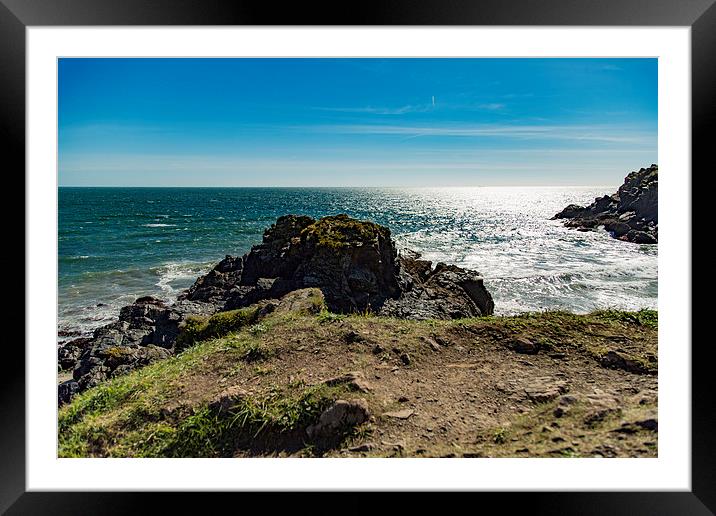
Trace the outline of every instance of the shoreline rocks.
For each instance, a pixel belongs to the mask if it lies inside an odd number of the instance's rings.
[[[641,244],[656,244],[658,240],[658,166],[653,163],[650,167],[631,172],[626,178],[616,193],[598,198],[590,205],[585,207],[572,204],[555,215],[552,219],[567,219],[564,226],[585,230],[593,229],[602,226],[615,238],[629,242]]]
[[[67,403],[74,395],[109,379],[182,351],[176,344],[183,322],[189,316],[210,316],[216,313],[268,302],[281,307],[280,299],[292,292],[307,289],[319,289],[327,309],[339,313],[363,313],[367,311],[380,315],[414,319],[449,319],[491,315],[494,311],[494,303],[478,272],[440,263],[433,268],[431,261],[421,260],[418,253],[407,250],[398,253],[388,228],[342,215],[314,219],[306,216],[285,215],[264,232],[262,241],[241,257],[226,256],[210,271],[202,276],[171,305],[151,296],[142,297],[120,310],[119,320],[96,329],[90,337],[83,337],[63,343],[58,351],[60,369],[73,369],[73,379],[59,390],[59,404]]]

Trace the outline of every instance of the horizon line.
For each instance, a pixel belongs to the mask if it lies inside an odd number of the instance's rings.
[[[311,189],[364,188],[370,188],[374,189],[383,188],[399,189],[418,188],[479,188],[502,187],[546,187],[585,188],[610,187],[610,185],[602,184],[600,185],[592,184],[490,184],[488,185],[415,185],[411,186],[399,185],[366,186],[362,185],[323,185],[319,186],[311,185],[284,185],[280,186],[262,185],[247,185],[243,186],[233,185],[184,185],[178,186],[156,185],[137,186],[135,185],[58,185],[57,188],[124,188],[139,189],[162,188],[173,188],[177,189],[186,188],[229,188],[238,189],[242,188],[251,189],[269,188],[284,189],[294,188]]]

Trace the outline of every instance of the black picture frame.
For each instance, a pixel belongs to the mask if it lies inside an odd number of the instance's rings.
[[[692,169],[706,175],[709,170],[712,143],[709,138],[716,123],[716,0],[490,0],[470,1],[448,0],[396,0],[348,5],[338,2],[330,4],[287,3],[280,6],[267,2],[191,0],[0,0],[0,134],[7,151],[3,153],[5,169],[19,179],[18,170],[25,170],[25,29],[32,26],[137,25],[460,25],[691,26],[692,116]],[[692,490],[688,492],[583,492],[491,493],[469,494],[468,506],[475,507],[475,496],[483,508],[499,507],[501,511],[528,510],[530,514],[713,514],[716,510],[716,448],[713,443],[716,414],[712,393],[713,346],[710,339],[698,339],[692,333]],[[241,507],[247,508],[255,503],[266,506],[266,493],[206,494],[194,498],[180,493],[131,493],[25,492],[25,353],[21,346],[6,336],[3,354],[5,366],[0,391],[0,510],[9,514],[123,514],[127,512],[148,512],[157,501],[165,511],[206,507],[208,495],[216,502],[241,500]],[[363,512],[372,506],[361,493],[345,494],[339,505],[307,493],[295,493],[283,496],[283,504],[301,512]],[[702,321],[703,305],[692,303],[692,322]],[[700,235],[700,219],[692,212],[692,235]],[[414,493],[406,503],[423,505],[423,493]],[[8,260],[19,283],[17,254]],[[25,192],[24,181],[17,181],[14,192]],[[694,208],[702,205],[695,196],[692,201]],[[275,497],[271,497],[271,509],[277,508]],[[16,294],[13,307],[21,306]],[[11,251],[18,254],[19,244]],[[452,506],[462,501],[452,499]],[[25,269],[25,277],[33,272]]]

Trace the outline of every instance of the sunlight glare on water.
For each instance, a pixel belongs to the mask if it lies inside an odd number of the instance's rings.
[[[171,301],[226,254],[241,255],[261,240],[262,233],[278,216],[291,213],[317,217],[342,213],[388,226],[398,246],[419,250],[428,260],[450,263],[480,271],[495,300],[496,314],[510,314],[532,310],[557,309],[584,312],[600,308],[640,309],[657,307],[657,246],[632,244],[613,239],[604,231],[580,232],[549,218],[569,204],[589,204],[596,197],[615,191],[615,187],[477,187],[473,188],[189,188],[61,188],[59,194],[59,328],[88,330],[114,319],[119,308],[142,295],[153,295]]]

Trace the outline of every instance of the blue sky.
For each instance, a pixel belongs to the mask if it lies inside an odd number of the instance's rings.
[[[657,59],[90,59],[64,58],[59,61],[59,186],[473,186],[506,185],[619,185],[628,172],[657,162]]]

